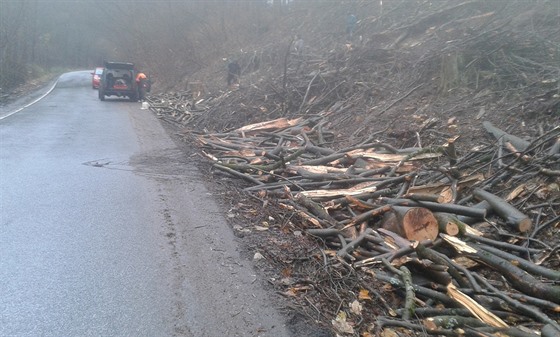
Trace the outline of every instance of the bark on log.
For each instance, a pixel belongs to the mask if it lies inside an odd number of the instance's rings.
[[[294,199],[301,205],[305,207],[314,215],[330,224],[331,226],[335,226],[338,222],[319,204],[314,202],[303,195],[298,193]]]
[[[382,227],[395,233],[409,240],[417,241],[430,240],[435,240],[438,234],[438,223],[431,211],[425,208],[417,207],[412,208],[397,206],[392,206],[392,212],[388,213],[383,220]]]
[[[242,179],[252,183],[255,185],[260,186],[264,184],[264,183],[248,175],[237,171],[219,164],[214,164],[213,167],[220,170],[228,173],[234,176],[236,176]]]
[[[496,336],[521,337],[540,337],[538,334],[529,332],[514,327],[504,328],[484,327],[474,328],[475,329],[466,328],[465,333],[461,336],[468,337]]]
[[[391,205],[385,205],[378,208],[370,210],[359,215],[353,218],[351,222],[347,225],[345,227],[358,225],[376,216],[378,216],[390,211],[391,209]]]
[[[503,138],[504,142],[509,142],[517,149],[521,151],[525,151],[529,147],[530,143],[516,136],[509,134],[496,127],[486,120],[483,124],[484,128],[490,133],[497,139]]]
[[[404,195],[403,194],[403,198],[410,199],[417,201],[427,201],[439,203],[444,203],[445,199],[442,195],[436,194],[416,193],[408,193]]]
[[[499,305],[500,308],[508,308],[508,309],[519,313],[525,316],[532,318],[538,322],[551,325],[559,331],[560,331],[560,325],[550,317],[544,314],[540,309],[547,306],[535,305],[535,302],[527,301],[527,296],[523,294],[523,298],[516,299],[511,295],[519,295],[517,294],[509,294],[509,296],[505,294],[492,285],[484,278],[475,272],[474,276],[484,287],[493,292],[495,297],[503,301],[504,303]]]
[[[476,245],[470,244],[478,249],[485,250],[504,259],[508,260],[512,263],[518,266],[522,269],[534,275],[542,276],[549,279],[549,280],[560,281],[560,271],[546,268],[529,261],[518,256],[490,246],[484,245]]]
[[[346,245],[341,249],[337,252],[337,256],[345,258],[349,258],[352,259],[351,255],[350,254],[366,240],[367,236],[372,234],[373,230],[373,229],[369,228],[361,234],[355,239]]]
[[[452,278],[456,280],[458,284],[462,287],[468,287],[469,285],[468,283],[460,273],[458,269],[456,268],[445,259],[437,252],[421,244],[418,244],[415,249],[415,250],[419,257],[423,259],[427,259],[437,264],[447,267],[447,271]]]
[[[555,154],[560,153],[560,137],[558,137],[555,142],[551,147],[549,150],[548,154],[551,156]]]
[[[425,319],[423,323],[425,327],[429,330],[433,330],[442,328],[449,329],[455,329],[467,326],[472,327],[484,327],[488,326],[488,325],[476,318],[472,317],[456,316],[447,315],[445,316],[438,316],[432,317]]]
[[[404,312],[402,316],[403,320],[409,320],[412,315],[413,315],[414,311],[415,296],[414,289],[412,285],[412,276],[410,270],[405,266],[401,266],[399,272],[400,270],[400,275],[403,282],[405,286],[405,308]]]
[[[405,265],[410,269],[413,276],[413,280],[414,284],[435,286],[434,283],[444,286],[448,284],[453,280],[450,274],[449,274],[447,266],[440,264],[435,263],[427,259],[421,260],[413,259]]]
[[[478,188],[473,191],[474,196],[489,203],[494,211],[504,219],[508,225],[510,225],[515,229],[521,232],[525,232],[531,229],[532,225],[532,221],[524,214],[508,203],[504,200],[495,195]]]
[[[338,229],[332,228],[323,229],[321,228],[317,229],[313,228],[312,229],[308,229],[305,231],[311,235],[323,238],[334,237],[341,233]]]
[[[380,201],[390,204],[403,206],[414,207],[422,207],[427,208],[432,211],[441,212],[451,213],[459,215],[464,215],[478,218],[479,219],[484,219],[486,215],[486,210],[482,209],[478,209],[471,207],[464,206],[453,204],[441,204],[432,202],[422,201],[416,201],[405,199],[381,198],[380,197]]]
[[[479,218],[468,216],[462,215],[460,215],[456,218],[460,221],[467,224],[471,225],[473,224],[481,221],[481,219]],[[478,209],[482,209],[486,211],[486,214],[489,214],[492,209],[491,205],[486,201],[484,200],[470,207]]]
[[[555,328],[550,324],[546,324],[541,330],[541,336],[544,337],[560,337],[560,331]]]
[[[416,295],[420,295],[419,297],[430,299],[441,302],[443,304],[447,307],[456,308],[460,306],[457,302],[445,294],[427,287],[420,286],[413,283],[413,289]],[[399,279],[391,275],[391,276],[381,272],[376,272],[374,276],[377,280],[388,283],[395,287],[402,289],[406,289],[404,283]]]
[[[560,286],[551,285],[541,282],[534,277],[523,270],[517,267],[509,261],[483,250],[478,250],[466,245],[466,247],[471,248],[468,252],[462,251],[468,256],[473,259],[483,263],[500,273],[511,283],[514,288],[524,293],[538,298],[550,300],[555,303],[560,303]],[[459,247],[454,245],[454,247],[460,251],[464,249],[463,247]]]

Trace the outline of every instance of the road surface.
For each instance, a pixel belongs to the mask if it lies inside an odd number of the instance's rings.
[[[104,103],[98,100],[96,91],[91,89],[89,72],[73,72],[62,75],[52,92],[37,102],[16,113],[14,105],[0,109],[0,336],[275,336],[289,336],[284,320],[271,303],[248,261],[240,258],[232,234],[197,171],[168,135],[150,110],[140,110],[140,103],[108,98]]]

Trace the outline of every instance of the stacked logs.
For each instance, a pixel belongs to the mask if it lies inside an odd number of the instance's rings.
[[[334,136],[325,129],[321,117],[290,119],[283,118],[242,127],[230,132],[198,135],[197,141],[204,155],[211,160],[216,171],[242,179],[249,184],[244,190],[261,199],[274,198],[285,211],[299,216],[306,233],[323,241],[326,249],[314,258],[323,261],[325,268],[345,268],[362,274],[360,291],[376,291],[367,285],[373,282],[390,284],[394,291],[402,291],[405,300],[399,310],[388,307],[386,315],[376,316],[375,328],[360,327],[363,335],[403,328],[409,331],[425,331],[430,334],[451,336],[466,335],[486,336],[495,333],[519,336],[559,336],[560,330],[557,320],[560,309],[560,271],[544,265],[558,266],[559,187],[560,165],[558,145],[560,128],[556,127],[533,141],[512,145],[511,136],[499,135],[495,145],[480,146],[461,156],[453,149],[456,137],[443,144],[420,148],[398,149],[373,137],[357,145],[335,151],[326,146]],[[360,329],[357,323],[365,315],[343,306],[334,315],[333,325],[338,332],[349,334]],[[291,284],[291,292],[309,288]],[[546,243],[550,238],[556,239],[555,247]],[[480,272],[482,265],[492,272]],[[383,305],[383,295],[377,298]]]

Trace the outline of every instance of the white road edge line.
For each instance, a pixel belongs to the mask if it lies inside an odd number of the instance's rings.
[[[1,116],[0,115],[0,120],[2,120],[16,113],[21,111],[38,102],[52,92],[56,86],[58,82],[60,77],[59,77],[48,91],[44,94],[35,100],[30,103],[29,103],[18,109],[8,113],[7,115]]]

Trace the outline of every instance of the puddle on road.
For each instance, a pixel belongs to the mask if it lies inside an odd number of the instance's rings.
[[[181,178],[189,177],[197,179],[201,177],[198,171],[193,165],[189,163],[189,159],[180,151],[176,149],[165,149],[157,151],[135,154],[126,160],[110,158],[104,158],[88,161],[81,164],[93,167],[132,172],[141,175],[154,178],[161,178],[165,179],[182,177]]]

